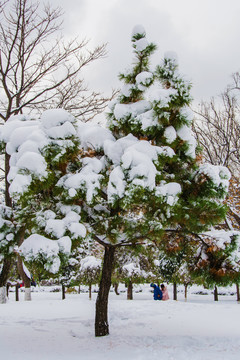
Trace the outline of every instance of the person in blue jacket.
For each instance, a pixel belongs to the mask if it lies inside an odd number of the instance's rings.
[[[154,300],[162,300],[162,292],[160,288],[158,287],[160,286],[153,283],[151,283],[150,286],[154,288],[154,292],[153,296]]]

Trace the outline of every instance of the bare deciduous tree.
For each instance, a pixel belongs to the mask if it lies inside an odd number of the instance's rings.
[[[208,102],[203,102],[198,110],[195,111],[196,117],[194,124],[193,129],[199,142],[203,149],[203,158],[207,161],[215,165],[222,165],[227,167],[231,171],[232,177],[229,190],[229,195],[227,199],[228,211],[226,219],[226,224],[228,228],[235,228],[239,229],[240,223],[240,213],[239,208],[240,196],[239,192],[240,166],[240,110],[239,106],[240,74],[235,72],[232,77],[233,81],[220,96],[217,100],[213,98]]]
[[[199,143],[203,149],[203,157],[209,162],[215,165],[222,165],[228,167],[231,172],[239,172],[240,156],[240,134],[239,113],[237,97],[233,94],[229,88],[220,95],[220,102],[213,98],[208,102],[203,102],[198,110],[195,110],[196,118],[193,128]]]
[[[62,13],[60,8],[53,9],[48,5],[40,5],[39,1],[23,0],[15,0],[1,5],[0,33],[0,89],[1,93],[0,108],[0,117],[5,121],[13,114],[21,113],[25,109],[37,112],[53,107],[61,107],[71,111],[74,115],[89,119],[104,109],[107,100],[98,93],[89,92],[83,80],[80,76],[82,68],[88,65],[95,60],[101,58],[105,55],[105,45],[97,46],[92,52],[86,49],[88,42],[84,40],[79,42],[76,38],[65,43],[62,35],[60,35]]]

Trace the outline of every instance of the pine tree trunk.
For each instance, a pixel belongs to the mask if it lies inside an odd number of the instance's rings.
[[[218,290],[216,285],[215,284],[214,293],[214,301],[218,301]]]
[[[173,283],[173,300],[177,300],[177,284],[175,283]]]
[[[128,285],[127,294],[127,300],[133,300],[133,285],[131,281],[130,281]]]
[[[89,284],[89,300],[93,299],[92,298],[92,284]]]
[[[81,292],[81,288],[79,284],[78,289],[78,294],[82,293]]]
[[[185,285],[185,301],[187,301],[187,291],[188,285]]]
[[[19,274],[24,283],[25,291],[24,296],[24,300],[27,301],[31,301],[31,280],[26,274],[24,270],[22,260],[19,254],[17,256],[17,266]]]
[[[7,301],[7,292],[6,290],[7,282],[9,275],[12,263],[12,258],[7,258],[5,257],[3,261],[3,264],[2,269],[0,275],[0,289],[3,289],[1,290],[0,300],[0,304],[6,303]]]
[[[66,297],[66,294],[65,296],[66,292],[65,286],[66,285],[62,284],[62,299],[63,301]]]
[[[239,285],[240,284],[236,283],[236,291],[237,297],[237,301],[240,302],[240,296]]]
[[[109,334],[108,313],[108,298],[111,285],[111,277],[113,269],[114,257],[115,248],[111,246],[105,248],[102,272],[100,281],[99,290],[96,302],[95,326],[95,335],[96,337],[108,335]]]

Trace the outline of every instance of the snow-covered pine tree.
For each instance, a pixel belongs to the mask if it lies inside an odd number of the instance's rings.
[[[133,66],[120,76],[124,81],[124,85],[117,99],[110,104],[109,126],[117,140],[104,142],[104,152],[110,164],[102,182],[101,203],[105,207],[91,209],[91,229],[94,229],[95,237],[104,244],[106,257],[103,267],[102,282],[104,283],[100,289],[97,305],[105,303],[105,310],[97,312],[103,314],[102,318],[96,317],[95,328],[97,336],[108,334],[107,309],[107,290],[103,295],[101,288],[109,290],[113,260],[114,247],[150,241],[161,242],[166,231],[179,234],[198,233],[207,229],[225,216],[225,207],[220,203],[226,193],[230,175],[227,169],[206,164],[201,165],[197,164],[196,149],[196,143],[191,130],[192,113],[188,107],[191,101],[190,90],[190,84],[179,75],[176,60],[169,52],[161,64],[155,71],[149,71],[149,57],[156,47],[147,41],[145,31],[140,25],[133,29],[132,41],[135,55]]]
[[[9,178],[11,195],[14,200],[15,216],[21,230],[21,235],[18,240],[19,251],[32,270],[42,275],[45,271],[45,276],[60,275],[62,271],[65,272],[71,261],[71,252],[86,235],[86,228],[81,222],[80,212],[81,208],[79,202],[71,202],[71,189],[66,200],[65,193],[61,194],[61,189],[57,184],[61,177],[79,167],[78,157],[79,151],[79,140],[74,117],[61,109],[45,111],[38,121],[33,120],[29,121],[23,116],[12,117],[4,126],[2,132],[2,137],[7,144],[6,149],[11,156]]]
[[[130,133],[138,137],[145,135],[140,122],[136,118],[137,115],[150,109],[150,105],[144,98],[145,91],[150,87],[154,80],[154,74],[149,70],[150,64],[149,60],[151,55],[156,49],[156,45],[147,41],[145,29],[140,25],[134,27],[132,34],[132,41],[133,51],[135,55],[132,67],[127,69],[118,76],[120,80],[124,81],[124,84],[119,95],[117,100],[114,100],[108,105],[112,111],[108,113],[109,125],[108,123],[109,128],[114,134],[117,139]]]
[[[133,142],[132,149],[122,159],[120,166],[126,182],[125,197],[130,194],[129,202],[141,202],[141,210],[144,214],[143,200],[147,202],[147,210],[158,215],[155,229],[157,234],[160,227],[186,232],[201,232],[224,217],[226,210],[221,201],[226,193],[230,173],[226,168],[205,164],[201,165],[197,163],[196,148],[196,141],[191,130],[191,124],[193,116],[189,106],[191,99],[190,91],[191,85],[178,73],[178,66],[175,54],[168,52],[161,63],[154,72],[148,72],[148,76],[144,75],[148,68],[144,68],[142,73],[137,72],[141,67],[136,65],[137,59],[139,63],[143,52],[147,58],[155,48],[151,44],[149,48],[144,29],[138,26],[133,31],[133,43],[134,51],[137,55],[132,71],[128,70],[126,74],[120,76],[125,82],[122,93],[111,105],[109,126],[117,137],[125,135],[125,138]],[[145,163],[145,155],[149,155],[148,150],[152,152],[151,157],[152,169]],[[154,217],[149,220],[149,230],[154,229]],[[133,90],[137,93],[138,97],[132,96]],[[144,81],[137,81],[141,78],[148,79]],[[143,187],[145,192],[144,197],[141,191]],[[151,175],[153,179],[152,183],[149,182]],[[134,145],[137,136],[139,141]],[[126,86],[129,91],[126,95]],[[149,190],[147,195],[145,190]]]

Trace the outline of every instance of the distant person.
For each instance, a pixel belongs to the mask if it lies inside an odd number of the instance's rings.
[[[154,288],[154,292],[153,296],[154,300],[162,300],[162,294],[163,296],[161,289],[158,287],[160,286],[153,283],[151,283],[150,286]]]
[[[163,302],[164,301],[169,299],[169,296],[167,288],[164,284],[161,284],[162,298]]]

